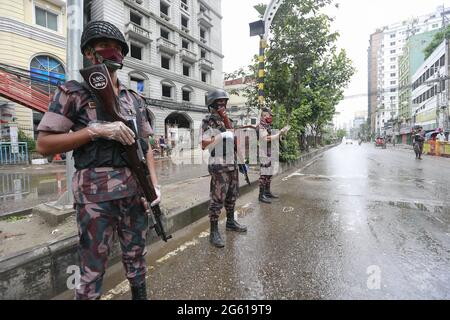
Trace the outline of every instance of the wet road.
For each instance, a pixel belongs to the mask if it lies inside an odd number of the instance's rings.
[[[149,269],[148,279],[149,295],[152,299],[450,299],[450,215],[449,184],[450,159],[426,157],[424,161],[415,160],[413,151],[376,149],[373,145],[362,145],[342,145],[332,149],[299,171],[275,179],[272,189],[282,197],[272,205],[261,205],[256,201],[257,191],[242,196],[238,202],[238,220],[250,227],[247,234],[226,233],[223,221],[220,227],[226,245],[224,249],[213,248],[208,241],[209,222],[205,218],[193,226],[175,234],[175,239],[166,244],[159,243],[152,246],[148,255]],[[105,299],[130,299],[127,282],[119,283],[124,280],[122,266],[118,264],[109,270],[111,277],[105,285]]]
[[[4,166],[0,168],[0,215],[23,210],[31,208],[40,204],[55,201],[60,198],[66,190],[66,169],[65,165],[54,165],[53,164],[44,166],[12,167]],[[188,164],[179,164],[169,159],[161,159],[156,161],[157,174],[162,185],[170,184],[185,180],[208,175],[207,168],[205,165]]]

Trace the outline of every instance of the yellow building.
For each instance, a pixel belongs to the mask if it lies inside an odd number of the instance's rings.
[[[32,79],[49,80],[48,76],[55,77],[64,80],[66,52],[66,0],[0,0],[0,65],[14,66],[26,70],[33,70]],[[18,125],[27,135],[34,138],[34,130],[42,115],[27,108],[0,97],[0,108],[12,109]],[[48,85],[39,85],[39,88],[50,92],[54,90],[54,86]],[[33,81],[35,87],[39,82]]]

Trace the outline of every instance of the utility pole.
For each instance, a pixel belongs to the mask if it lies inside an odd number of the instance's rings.
[[[80,82],[82,81],[79,71],[83,66],[83,58],[79,47],[81,39],[81,35],[83,30],[84,12],[84,0],[67,0],[67,38],[66,53],[67,75],[67,80],[76,80]],[[74,172],[74,162],[72,158],[72,151],[66,153],[66,180],[67,190],[56,202],[54,206],[57,208],[65,209],[73,205],[72,179]]]
[[[250,24],[250,36],[260,36],[259,54],[258,61],[259,61],[258,84],[258,102],[260,110],[264,106],[265,102],[264,84],[265,74],[265,50],[267,46],[267,40],[269,33],[270,27],[276,14],[276,13],[281,6],[285,0],[271,0],[270,4],[267,7],[264,15],[262,20],[259,20]]]

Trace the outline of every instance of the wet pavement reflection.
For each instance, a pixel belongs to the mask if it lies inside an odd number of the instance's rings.
[[[175,235],[171,243],[150,251],[148,282],[150,297],[154,299],[444,299],[450,298],[450,209],[449,191],[450,179],[444,174],[450,170],[449,159],[427,157],[421,162],[414,160],[414,152],[376,149],[371,145],[341,145],[331,150],[301,170],[275,179],[272,190],[282,197],[271,205],[259,204],[256,190],[239,198],[236,210],[239,222],[248,226],[248,234],[239,234],[225,231],[224,220],[220,226],[225,243],[224,250],[211,247],[208,240],[209,225],[207,218],[191,229]],[[129,292],[118,294],[108,291],[108,299],[129,299]],[[115,279],[124,279],[120,269]]]
[[[67,190],[66,168],[65,165],[49,165],[36,168],[15,166],[10,168],[3,166],[0,171],[0,215],[28,209],[40,204],[55,201]],[[169,159],[162,159],[156,161],[157,174],[160,184],[164,185],[208,175],[207,166],[199,164],[178,164]]]

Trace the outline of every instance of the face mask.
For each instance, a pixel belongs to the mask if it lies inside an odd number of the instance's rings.
[[[265,118],[265,122],[268,124],[272,124],[272,116],[267,117]]]
[[[108,68],[110,71],[114,71],[122,68],[123,64],[123,62],[122,64],[124,58],[120,52],[113,48],[109,48],[105,49],[100,49],[95,52],[105,60],[99,63],[104,63]],[[97,60],[101,60],[98,58],[97,56]]]

